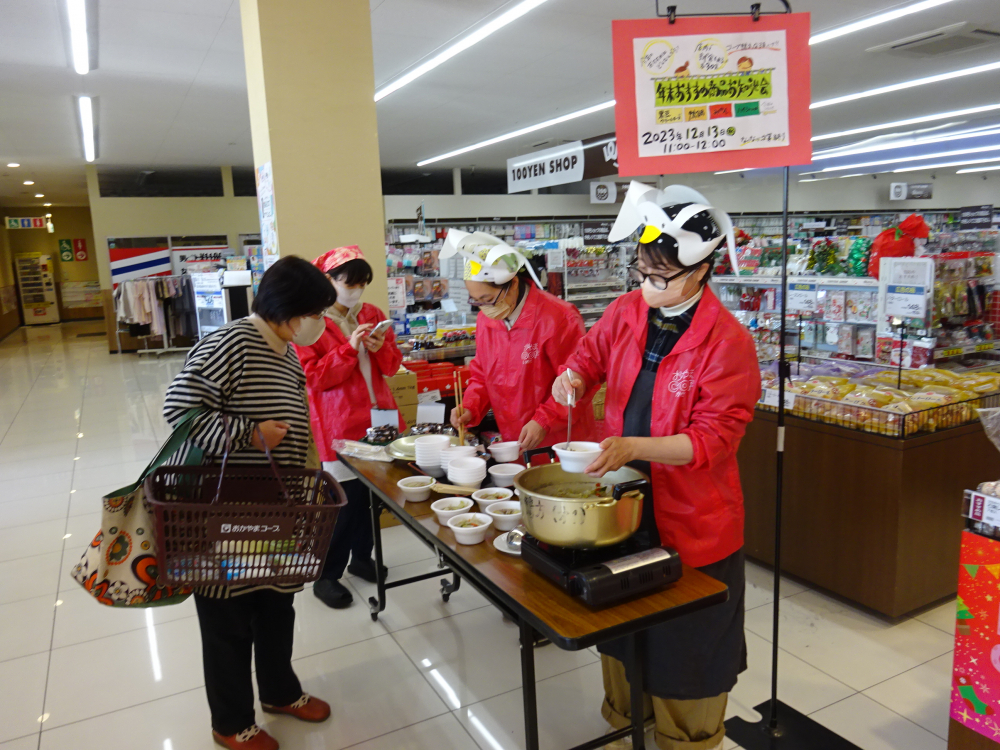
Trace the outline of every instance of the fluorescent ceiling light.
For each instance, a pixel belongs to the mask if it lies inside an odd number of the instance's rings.
[[[822,173],[860,168],[864,168],[908,161],[914,161],[948,157],[976,153],[1000,151],[1000,146],[990,146],[988,147],[972,148],[914,156],[904,156],[888,159],[842,166],[833,167],[829,167],[822,170]],[[995,156],[985,161],[990,161],[995,160]]]
[[[90,57],[87,27],[87,15],[86,0],[67,0],[67,6],[73,67],[78,74],[87,74],[90,69],[89,61]]]
[[[856,93],[815,102],[810,105],[810,109],[815,109],[855,100],[953,79],[957,78],[1000,69],[1000,60],[986,64],[889,85]]]
[[[1000,109],[1000,104],[995,104],[942,113],[886,123],[878,125],[868,126],[832,133],[815,136],[811,138],[813,142],[890,129],[937,120],[976,114]]]
[[[9,168],[16,168],[21,166],[19,165],[21,164],[12,162],[13,163],[8,163],[7,166]]]
[[[516,6],[458,40],[458,41],[430,59],[376,91],[374,98],[376,102],[405,86],[467,49],[544,3],[547,0],[523,0]]]
[[[22,183],[27,186],[28,186],[36,184],[31,180],[27,180]]]
[[[35,198],[43,198],[45,197],[44,194],[39,193],[34,195]]]
[[[752,171],[753,168],[744,168],[742,169],[737,169],[714,172],[715,175],[734,173],[739,173],[743,172]]]
[[[84,156],[87,162],[93,162],[96,156],[95,149],[95,143],[93,113],[93,107],[91,98],[86,96],[81,96],[78,101],[81,124]]]
[[[614,107],[615,99],[539,123],[456,150],[418,162],[416,166],[420,167],[514,138],[551,126]]]
[[[958,174],[963,174],[990,171],[1000,170],[1000,165],[990,165],[992,166],[969,168],[965,169],[961,169],[956,172]]]
[[[944,4],[953,0],[924,0],[914,4],[893,10],[833,29],[810,37],[809,44],[813,45],[897,19],[913,13],[924,11]]]
[[[899,173],[923,170],[931,170],[941,168],[956,166],[960,166],[972,164],[979,164],[996,161],[997,157],[994,156],[985,158],[964,160],[927,165],[920,165],[911,167],[899,168],[892,171],[895,173]]]
[[[44,203],[43,205],[44,207],[48,207],[52,206],[52,203]]]
[[[972,130],[929,137],[908,139],[897,142],[878,144],[864,147],[842,150],[834,149],[813,153],[813,160],[824,160],[859,154],[884,151],[943,142],[1000,134],[1000,128],[995,127],[989,128],[979,128]]]

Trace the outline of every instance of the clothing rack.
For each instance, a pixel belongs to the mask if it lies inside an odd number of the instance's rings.
[[[151,332],[146,335],[135,336],[143,341],[143,348],[136,351],[137,355],[154,354],[158,357],[162,354],[189,351],[191,347],[183,346],[172,346],[170,342],[179,335],[176,331],[171,336],[170,327],[172,319],[168,314],[166,303],[168,299],[180,299],[184,297],[173,297],[162,299],[154,294],[155,302],[159,309],[153,313],[153,322],[158,312],[164,326],[160,332]],[[122,319],[122,315],[125,314],[123,296],[129,293],[129,285],[140,282],[144,283],[166,281],[178,283],[182,288],[186,286],[191,299],[192,306],[194,305],[194,292],[191,277],[185,274],[144,277],[122,281],[116,287],[113,299],[117,326],[115,330],[118,353],[122,353],[120,334],[129,330],[126,326],[137,325]],[[191,313],[195,316],[191,337],[198,341],[200,336],[196,313],[192,307]],[[149,339],[158,336],[162,339],[162,347],[151,348],[148,343]],[[141,325],[154,325],[150,323]]]

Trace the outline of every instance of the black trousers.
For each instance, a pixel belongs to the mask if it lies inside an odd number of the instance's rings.
[[[299,699],[304,692],[291,664],[295,614],[293,606],[294,595],[270,590],[258,590],[227,599],[215,599],[194,594],[202,638],[204,673],[213,729],[221,735],[228,736],[243,731],[255,723],[254,698],[251,674],[251,653],[255,656],[257,685],[261,702],[278,706],[288,705]]]
[[[374,544],[373,529],[371,518],[371,501],[369,489],[362,481],[355,479],[342,483],[348,502],[347,506],[339,512],[331,540],[330,547],[321,577],[333,580],[338,580],[343,577],[349,558],[359,561],[370,560]]]

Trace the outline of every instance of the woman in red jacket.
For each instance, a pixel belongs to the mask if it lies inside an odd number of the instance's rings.
[[[629,273],[642,287],[616,300],[566,363],[575,375],[561,374],[552,387],[555,399],[564,404],[571,390],[578,394],[607,378],[606,421],[612,436],[601,443],[602,453],[586,470],[597,477],[628,464],[652,476],[652,498],[647,496],[639,533],[652,544],[676,548],[684,562],[728,584],[730,595],[728,602],[647,630],[644,686],[647,721],[655,719],[657,745],[661,748],[713,748],[723,741],[727,697],[747,663],[743,627],[744,604],[743,505],[736,451],[761,391],[755,348],[748,333],[719,302],[707,285],[715,249],[727,235],[733,249],[731,221],[695,191],[677,186],[658,191],[634,183],[609,239],[624,238],[643,225],[637,259]],[[628,642],[621,640],[601,646],[606,698],[601,712],[614,730],[629,726],[630,689],[623,664],[631,656]],[[630,746],[620,741],[609,748]]]
[[[373,533],[370,517],[370,494],[361,482],[336,459],[331,443],[336,439],[361,440],[371,425],[371,409],[398,409],[384,376],[395,375],[402,360],[392,329],[382,333],[370,332],[385,317],[378,307],[359,301],[364,289],[373,280],[372,270],[358,246],[335,248],[313,262],[329,276],[337,296],[336,304],[328,310],[323,335],[314,345],[296,348],[306,377],[312,431],[324,469],[343,485],[348,501],[347,507],[339,514],[322,576],[313,586],[313,593],[331,608],[345,608],[353,602],[353,595],[340,581],[345,569],[369,582],[376,582],[375,564],[372,559]]]
[[[476,330],[477,353],[471,364],[471,377],[463,395],[463,408],[452,410],[451,421],[454,427],[478,425],[491,407],[504,441],[518,441],[522,451],[566,441],[567,411],[550,397],[551,384],[565,361],[586,333],[582,318],[574,306],[540,289],[534,273],[525,257],[499,239],[483,233],[470,234],[451,229],[440,255],[443,260],[459,253],[465,260],[465,282],[471,303],[479,308]],[[582,399],[574,413],[573,438],[590,441],[596,431],[591,399]]]

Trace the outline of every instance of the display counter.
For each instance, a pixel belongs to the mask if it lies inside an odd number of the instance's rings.
[[[786,414],[782,570],[852,601],[895,618],[954,594],[962,528],[961,499],[964,488],[977,485],[987,467],[996,465],[996,452],[978,422],[903,438],[867,433]],[[738,455],[746,510],[746,554],[769,565],[773,563],[777,416],[759,408],[741,444]]]

